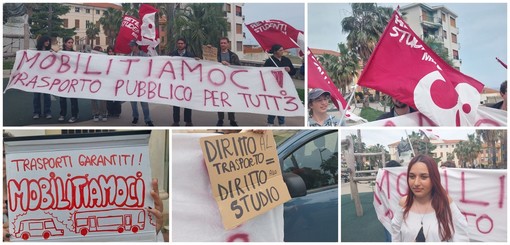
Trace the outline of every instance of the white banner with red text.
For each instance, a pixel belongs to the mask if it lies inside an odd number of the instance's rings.
[[[63,97],[124,101],[140,101],[173,105],[203,111],[243,112],[284,116],[303,116],[304,109],[291,78],[283,68],[225,66],[217,62],[198,60],[190,58],[161,56],[155,57],[109,56],[71,52],[45,52],[26,50],[17,51],[16,59],[6,91],[13,88],[29,92],[45,93]]]

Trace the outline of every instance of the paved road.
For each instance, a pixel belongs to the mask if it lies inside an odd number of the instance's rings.
[[[49,119],[41,118],[36,120],[32,119],[32,94],[22,91],[12,89],[3,94],[3,112],[4,126],[55,126],[59,127],[78,126],[93,126],[102,127],[125,126],[132,126],[131,105],[127,102],[122,104],[122,113],[120,118],[111,118],[106,122],[94,122],[92,119],[91,104],[89,99],[78,99],[79,107],[79,120],[75,123],[60,123],[57,119],[60,111],[58,98],[52,95],[52,105],[51,107],[53,118]],[[151,118],[156,126],[169,126],[173,123],[172,114],[172,106],[159,104],[150,104]],[[266,126],[267,115],[244,113],[236,113],[236,120],[239,126]],[[216,112],[195,111],[191,114],[194,126],[215,126],[217,122],[217,116]],[[301,127],[305,125],[305,117],[286,117],[286,126],[294,126]],[[294,80],[295,88],[304,88],[304,80]],[[9,71],[4,71],[3,88],[7,87]],[[140,119],[137,126],[146,126],[143,122],[143,114],[139,105]],[[184,126],[183,117],[183,113],[181,108],[181,126]],[[225,120],[225,126],[229,126],[228,120]],[[70,105],[68,101],[68,111],[70,109]],[[71,116],[69,111],[67,120]]]

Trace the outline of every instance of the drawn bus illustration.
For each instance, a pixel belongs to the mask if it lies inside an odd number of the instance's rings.
[[[128,209],[118,208],[118,209],[83,211],[79,211],[74,214],[74,222],[75,232],[85,236],[90,232],[99,232],[116,231],[121,234],[125,231],[129,231],[136,233],[140,230],[144,230],[146,221],[146,213],[144,209]]]
[[[20,221],[18,232],[15,233],[16,237],[20,237],[24,240],[28,240],[31,237],[43,237],[45,240],[52,236],[64,236],[64,230],[56,228],[54,220],[51,218],[43,218],[41,219],[29,219]]]

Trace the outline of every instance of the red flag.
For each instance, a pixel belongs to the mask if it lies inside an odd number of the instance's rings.
[[[440,126],[462,126],[473,125],[479,103],[480,93],[485,85],[451,67],[429,48],[411,29],[403,20],[399,14],[395,11],[360,77],[358,84],[381,91],[417,109]]]
[[[140,24],[139,20],[133,17],[126,15],[124,15],[115,44],[115,52],[118,53],[129,54],[131,51],[129,44],[130,41],[134,39],[138,39],[140,31]]]
[[[301,31],[296,29],[290,25],[282,21],[278,20],[263,20],[265,21],[260,21],[249,24],[245,24],[247,28],[252,34],[264,50],[267,51],[271,49],[272,45],[277,44],[282,45],[284,49],[295,48],[299,48],[304,51],[304,33]]]
[[[307,55],[308,67],[307,71],[308,81],[308,88],[320,88],[331,93],[332,101],[337,108],[343,113],[347,106],[347,103],[338,89],[331,80],[327,74],[327,73],[313,54],[309,48]]]
[[[140,35],[138,36],[138,40],[140,45],[147,45],[151,47],[155,47],[160,43],[159,35],[159,31],[156,27],[155,18],[156,20],[156,14],[158,10],[152,6],[147,4],[140,4],[139,14],[141,22],[140,29]]]

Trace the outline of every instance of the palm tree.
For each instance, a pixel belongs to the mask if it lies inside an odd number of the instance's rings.
[[[86,25],[86,36],[88,40],[90,45],[93,47],[94,45],[94,41],[98,35],[100,31],[98,26],[91,22],[87,22]]]
[[[475,134],[468,134],[468,140],[457,143],[456,147],[453,152],[457,155],[457,157],[461,163],[462,167],[467,167],[466,163],[470,163],[474,165],[475,161],[478,157],[479,153],[482,151],[480,137],[479,137]]]
[[[353,81],[356,76],[357,78],[359,67],[360,69],[359,62],[359,58],[358,54],[349,49],[347,45],[343,43],[339,43],[338,46],[340,54],[339,63],[338,68],[339,68],[337,72],[339,77],[338,86],[345,95],[346,87],[350,85]]]
[[[490,158],[492,162],[493,168],[496,168],[496,158],[497,160],[496,151],[496,142],[498,139],[501,131],[497,130],[476,130],[476,134],[480,136],[487,145],[490,151],[491,158]]]
[[[121,25],[122,19],[122,12],[113,8],[109,8],[105,11],[104,11],[103,15],[99,20],[99,22],[102,26],[104,33],[106,36],[108,41],[108,45],[112,47],[115,43],[115,40],[118,34]]]
[[[375,47],[388,22],[394,9],[386,7],[380,7],[375,3],[351,3],[352,12],[352,16],[346,17],[341,21],[342,29],[343,33],[348,33],[347,40],[347,44],[349,48],[359,55],[363,62],[363,66],[365,66]],[[368,96],[365,96],[364,103],[364,107],[368,107]],[[376,91],[376,100],[379,100],[379,91]],[[365,95],[368,95],[368,89],[363,88]]]
[[[175,28],[174,37],[185,37],[188,42],[188,48],[198,57],[202,57],[202,45],[213,44],[211,45],[216,45],[221,37],[226,35],[227,31],[227,22],[224,16],[222,3],[192,3],[186,5],[176,13],[174,27]]]

